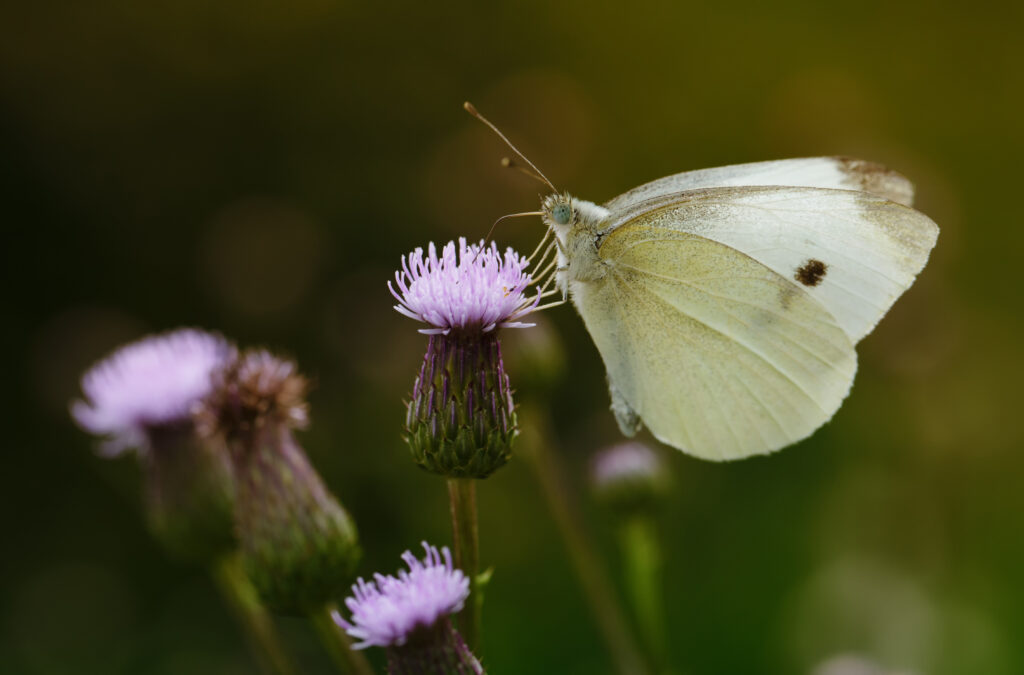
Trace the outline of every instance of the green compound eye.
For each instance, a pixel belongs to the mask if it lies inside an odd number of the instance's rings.
[[[572,215],[572,209],[568,203],[562,203],[557,205],[552,209],[551,214],[553,219],[557,224],[564,225],[568,224]]]

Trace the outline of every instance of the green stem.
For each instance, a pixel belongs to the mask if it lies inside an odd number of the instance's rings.
[[[551,425],[547,415],[539,408],[522,406],[519,417],[524,439],[520,446],[532,464],[551,512],[557,524],[594,618],[620,673],[627,675],[636,675],[648,672],[634,636],[631,631],[607,573],[587,533],[575,504],[571,501],[557,453],[551,447]]]
[[[242,629],[262,671],[279,675],[294,675],[297,671],[279,638],[270,615],[260,602],[255,589],[245,574],[237,554],[224,555],[214,563],[211,569],[212,576]]]
[[[332,602],[318,612],[311,614],[310,619],[323,645],[339,670],[347,675],[374,675],[374,671],[363,653],[353,649],[351,639],[339,625],[333,619],[332,612],[338,608]]]
[[[630,517],[622,523],[619,532],[620,545],[622,552],[627,588],[639,626],[641,638],[653,670],[658,673],[664,669],[665,646],[661,598],[661,580],[660,576],[661,554],[655,524],[647,514],[637,514]]]
[[[479,566],[479,541],[475,479],[465,478],[448,478],[448,486],[453,532],[455,565],[469,578],[471,586],[471,596],[459,616],[460,632],[469,649],[479,655],[480,621],[483,599]]]

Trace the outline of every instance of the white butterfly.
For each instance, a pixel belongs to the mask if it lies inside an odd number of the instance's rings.
[[[556,286],[572,299],[607,367],[613,411],[623,433],[632,436],[645,424],[657,439],[692,455],[709,460],[735,459],[778,450],[808,436],[832,417],[850,390],[856,369],[855,344],[871,330],[922,269],[937,239],[938,227],[928,217],[911,208],[913,185],[902,176],[873,163],[834,157],[762,162],[687,172],[652,181],[601,205],[556,192],[543,200],[541,216],[557,242]]]

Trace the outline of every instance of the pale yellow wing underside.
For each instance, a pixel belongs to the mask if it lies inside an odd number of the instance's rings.
[[[573,299],[605,362],[611,384],[659,440],[696,456],[711,460],[735,459],[780,449],[807,436],[831,418],[850,389],[857,365],[852,341],[829,312],[802,287],[734,248],[700,236],[650,224],[643,217],[621,224],[602,240],[598,255],[608,263],[608,274],[599,281],[573,284]]]

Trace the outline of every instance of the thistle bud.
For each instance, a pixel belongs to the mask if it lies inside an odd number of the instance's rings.
[[[120,348],[84,374],[81,384],[85,398],[72,403],[71,414],[81,428],[105,438],[100,452],[109,458],[135,448],[143,471],[143,499],[149,528],[169,552],[176,557],[206,563],[233,546],[232,518],[233,484],[227,453],[221,444],[198,436],[192,416],[196,404],[211,391],[211,374],[233,358],[235,348],[219,336],[192,329],[185,329],[148,337]]]
[[[295,364],[260,350],[246,351],[216,377],[213,392],[204,403],[200,418],[206,435],[223,438],[229,450],[237,483],[235,522],[244,567],[265,604],[283,613],[304,614],[315,612],[344,594],[360,554],[353,521],[325,486],[293,435],[293,429],[306,427],[308,420],[305,398],[308,381],[297,373]]]
[[[402,557],[409,569],[400,571],[397,577],[378,574],[369,582],[359,579],[352,589],[353,595],[344,601],[351,614],[351,622],[336,611],[333,616],[336,623],[358,642],[353,647],[358,649],[376,646],[387,649],[389,675],[483,675],[484,670],[452,625],[449,616],[461,610],[470,592],[470,582],[463,572],[453,567],[451,555],[447,548],[439,550],[423,542],[426,554],[421,562],[407,550]]]
[[[443,248],[440,257],[432,243],[426,253],[419,248],[402,261],[402,268],[389,288],[397,300],[396,311],[432,326],[419,331],[429,336],[427,350],[407,407],[405,439],[417,464],[430,471],[454,478],[484,478],[508,462],[517,433],[515,408],[508,376],[505,371],[498,334],[498,328],[530,326],[516,321],[536,307],[540,295],[530,299],[525,295],[532,278],[524,271],[529,262],[508,248],[503,257],[495,246],[469,245],[461,238],[457,247],[452,241]]]

